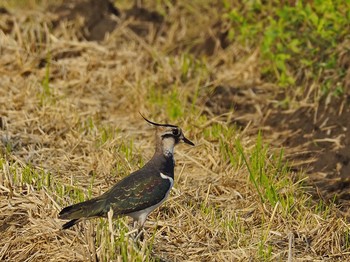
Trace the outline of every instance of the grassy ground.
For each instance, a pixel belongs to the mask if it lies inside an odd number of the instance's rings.
[[[348,5],[335,1],[303,5],[280,6],[277,1],[267,5],[222,1],[161,1],[145,4],[145,9],[157,12],[157,16],[121,16],[117,28],[100,41],[86,41],[81,27],[85,20],[53,22],[60,14],[47,11],[48,1],[6,1],[0,16],[0,253],[0,260],[7,261],[278,261],[344,261],[350,258],[350,239],[348,219],[341,215],[336,201],[329,201],[315,194],[304,165],[312,163],[312,157],[302,160],[295,153],[308,148],[282,146],[283,136],[290,133],[263,124],[273,112],[297,110],[304,107],[317,107],[321,99],[333,100],[347,92],[347,59],[346,47],[350,14]],[[144,241],[135,244],[127,234],[132,222],[127,218],[111,221],[100,219],[83,222],[69,230],[60,230],[62,223],[56,216],[63,207],[101,194],[122,178],[143,165],[153,154],[153,130],[139,115],[139,111],[154,121],[178,124],[196,145],[193,149],[182,145],[176,148],[175,186],[168,201],[151,214],[146,224]],[[127,1],[118,1],[117,6],[124,15],[131,7]]]

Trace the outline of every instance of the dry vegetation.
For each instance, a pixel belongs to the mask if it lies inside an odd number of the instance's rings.
[[[287,138],[304,131],[277,128],[276,122],[290,125],[289,118],[281,119],[282,102],[289,95],[288,117],[301,108],[315,108],[315,99],[299,99],[300,95],[287,91],[263,76],[260,61],[260,51],[225,39],[227,25],[223,22],[224,4],[220,1],[187,1],[146,3],[144,7],[155,12],[136,12],[128,3],[116,2],[121,15],[107,21],[116,27],[100,41],[86,41],[93,38],[92,33],[82,30],[84,19],[80,16],[61,19],[63,11],[50,7],[48,1],[8,1],[0,12],[0,255],[0,261],[281,261],[344,261],[350,258],[350,244],[349,225],[334,194],[332,201],[314,193],[306,171],[315,160],[306,145],[280,148]],[[180,125],[188,138],[196,143],[196,147],[179,146],[176,150],[176,174],[174,190],[166,203],[151,214],[145,226],[145,240],[134,243],[128,235],[131,224],[127,217],[112,222],[102,218],[83,222],[69,230],[63,231],[57,215],[62,207],[97,195],[105,191],[124,176],[142,166],[153,154],[153,129],[147,125],[139,115],[139,110],[153,121],[166,122]],[[329,141],[335,149],[343,142],[339,139]]]

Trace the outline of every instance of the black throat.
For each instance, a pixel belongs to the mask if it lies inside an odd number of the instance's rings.
[[[174,167],[175,165],[173,155],[171,154],[167,156],[163,155],[165,154],[160,154],[156,152],[152,158],[147,164],[148,165],[160,172],[172,178],[174,178]]]

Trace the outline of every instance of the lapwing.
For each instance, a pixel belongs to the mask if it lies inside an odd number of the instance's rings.
[[[129,216],[142,228],[149,214],[163,203],[167,198],[174,183],[174,168],[175,164],[174,157],[174,146],[181,142],[194,146],[194,143],[185,137],[180,127],[168,124],[158,124],[147,119],[141,115],[147,122],[156,127],[156,131],[155,152],[152,158],[140,169],[132,173],[124,178],[103,194],[95,198],[63,208],[59,215],[59,219],[67,219],[71,220],[63,225],[61,229],[67,229],[85,219],[100,217],[108,217],[108,212],[112,211],[113,218],[117,218],[123,216]]]

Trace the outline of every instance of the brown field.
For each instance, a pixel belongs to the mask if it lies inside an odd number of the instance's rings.
[[[224,1],[146,1],[140,9],[125,1],[117,1],[114,9],[104,1],[76,1],[73,5],[49,1],[6,1],[0,11],[0,261],[345,261],[350,258],[349,198],[350,145],[349,69],[341,80],[345,88],[341,97],[321,96],[316,83],[307,83],[308,87],[300,95],[295,90],[281,87],[273,81],[265,78],[262,72],[259,48],[252,49],[227,40],[227,25],[222,15]],[[154,129],[143,120],[139,112],[157,122],[167,122],[179,125],[189,139],[195,142],[195,148],[181,145],[176,148],[175,185],[168,200],[150,215],[145,225],[144,239],[134,243],[127,233],[132,227],[131,219],[123,218],[111,222],[103,218],[84,221],[68,230],[60,230],[63,222],[56,217],[63,207],[101,194],[122,178],[140,167],[152,157]],[[339,67],[348,68],[350,64],[349,39],[339,44]],[[290,102],[288,107],[280,106],[288,98]]]

